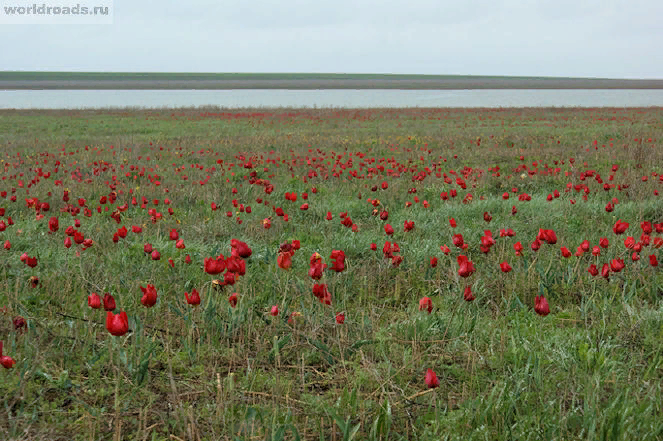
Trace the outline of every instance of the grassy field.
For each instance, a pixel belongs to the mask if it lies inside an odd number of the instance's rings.
[[[177,73],[155,72],[74,72],[0,71],[0,89],[428,89],[433,90],[442,89],[663,89],[663,79],[653,80],[547,77],[504,76],[376,74],[310,73]]]
[[[211,108],[162,110],[0,111],[1,166],[0,239],[4,244],[0,284],[0,340],[4,342],[0,373],[0,438],[10,440],[534,440],[663,440],[663,276],[660,265],[663,231],[663,109],[432,109],[223,111]],[[129,326],[108,326],[106,310],[88,306],[93,294],[114,296],[114,315],[125,310]],[[185,294],[200,294],[200,306],[188,305]],[[535,303],[538,295],[546,298],[549,314]],[[473,261],[473,273],[461,257]]]

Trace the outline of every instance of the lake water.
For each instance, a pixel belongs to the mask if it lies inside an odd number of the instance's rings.
[[[0,90],[0,109],[18,109],[37,108],[41,109],[78,108],[135,107],[153,108],[215,106],[231,108],[282,107],[354,108],[371,107],[638,107],[663,106],[663,90],[373,90],[291,90],[265,89],[261,90],[238,89],[234,90]]]

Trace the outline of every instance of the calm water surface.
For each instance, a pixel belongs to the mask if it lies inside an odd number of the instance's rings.
[[[0,90],[0,108],[5,109],[15,108],[19,109],[36,108],[43,109],[76,108],[139,107],[149,108],[215,106],[231,108],[280,107],[356,108],[365,107],[640,107],[663,106],[663,90],[273,90],[246,90]]]

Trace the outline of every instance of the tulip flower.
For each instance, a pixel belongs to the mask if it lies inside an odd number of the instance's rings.
[[[649,261],[651,266],[654,267],[658,266],[657,256],[655,255],[650,255],[649,257]]]
[[[314,280],[320,280],[322,277],[324,270],[327,266],[328,265],[324,264],[321,260],[318,260],[310,266],[310,268],[308,272],[309,276]]]
[[[499,265],[502,272],[507,273],[511,271],[512,269],[512,268],[506,261],[499,264]]]
[[[247,258],[251,256],[252,252],[251,248],[244,242],[240,241],[236,239],[231,239],[231,248],[236,252],[239,257],[243,258]]]
[[[4,342],[0,341],[0,365],[1,365],[6,369],[11,369],[14,365],[17,362],[10,357],[6,355],[3,355],[3,343]]]
[[[58,219],[57,217],[51,217],[49,220],[48,224],[50,232],[51,233],[57,232],[59,228],[59,224]]]
[[[433,307],[432,300],[428,297],[424,297],[420,299],[419,304],[419,310],[422,311],[427,310],[429,314],[432,312]]]
[[[275,317],[278,316],[279,312],[278,306],[277,305],[273,305],[270,310],[270,315]]]
[[[588,271],[591,275],[596,277],[599,273],[598,269],[595,264],[591,264],[588,269]]]
[[[99,309],[101,306],[101,299],[99,295],[95,293],[92,293],[92,294],[88,296],[88,306],[94,309]]]
[[[294,251],[289,251],[287,252],[280,252],[277,258],[277,265],[281,268],[287,270],[291,268],[292,264],[292,257],[294,253]]]
[[[104,309],[107,311],[112,311],[116,309],[116,303],[113,296],[108,293],[105,293],[103,301],[104,305]]]
[[[464,255],[461,255],[456,258],[459,266],[458,274],[462,277],[469,277],[474,273],[475,269],[472,262]]]
[[[337,273],[345,270],[345,253],[341,250],[333,250],[330,257],[333,263],[329,269],[336,271]]]
[[[609,267],[608,263],[605,263],[602,268],[601,273],[602,277],[606,279],[606,280],[609,279],[610,269],[610,265]]]
[[[198,291],[194,288],[191,293],[185,292],[185,298],[188,304],[194,306],[195,306],[199,305],[201,301],[200,296]]]
[[[386,224],[384,227],[385,233],[390,236],[394,234],[394,230],[392,226],[390,224]]]
[[[624,233],[629,226],[629,223],[624,222],[620,219],[614,224],[613,229],[614,233],[618,235]]]
[[[125,334],[128,330],[128,318],[126,312],[122,311],[118,314],[114,314],[108,310],[106,320],[106,328],[112,335],[117,336],[121,336]]]
[[[224,271],[226,267],[226,263],[222,254],[217,258],[204,258],[204,271],[210,275],[214,275],[219,274]]]
[[[236,293],[234,293],[229,296],[228,300],[231,307],[234,308],[236,307],[238,300],[238,294]]]
[[[610,268],[612,272],[620,272],[625,266],[624,261],[621,259],[613,259],[610,263]]]
[[[513,246],[516,256],[522,256],[523,246],[520,241],[517,241]]]
[[[475,296],[473,294],[470,286],[467,286],[464,291],[464,300],[470,302],[474,300],[475,298]]]
[[[322,303],[327,305],[331,305],[331,293],[329,292],[326,284],[314,284],[312,291],[314,296]]]
[[[157,300],[157,292],[154,285],[148,284],[146,288],[139,286],[143,294],[141,301],[142,304],[147,307],[151,307],[155,305]]]
[[[537,296],[539,295],[535,296],[535,305],[534,309],[536,313],[542,316],[547,316],[550,312],[548,303],[545,297],[543,296]]]
[[[338,313],[335,318],[337,324],[344,324],[345,318],[345,314],[343,313]]]
[[[435,373],[430,367],[427,371],[425,378],[425,383],[429,389],[439,387],[439,381]]]

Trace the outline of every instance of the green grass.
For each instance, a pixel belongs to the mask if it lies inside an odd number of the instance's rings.
[[[660,249],[645,247],[636,263],[622,242],[628,235],[641,239],[640,221],[663,222],[662,182],[663,113],[662,109],[500,109],[263,110],[234,112],[210,108],[165,110],[0,111],[1,190],[9,193],[0,206],[15,223],[0,233],[0,241],[10,240],[0,268],[0,340],[17,365],[0,373],[0,435],[7,440],[170,439],[441,440],[660,440],[663,436],[663,273],[648,263],[650,253],[663,260]],[[245,275],[233,286],[217,291],[202,266],[204,257],[230,254],[230,241],[237,237],[252,248]],[[321,281],[332,294],[332,306],[324,306],[310,293],[313,282],[307,274],[311,254],[319,252],[327,264],[332,250],[343,250],[347,257],[345,272],[326,271]],[[104,311],[89,309],[86,300],[90,292],[110,292],[129,317],[130,333],[113,338],[104,327]],[[64,229],[75,221],[60,209],[65,188],[73,204],[84,197],[93,216],[76,216],[94,246],[75,255],[80,246],[64,249]],[[452,235],[462,233],[477,272],[468,279],[459,278]],[[560,258],[561,245],[574,252],[585,238],[595,246],[605,236],[611,243],[599,256]],[[278,245],[297,238],[301,243],[289,272],[277,267]],[[587,273],[590,263],[601,265],[619,256],[627,268],[605,280]],[[529,247],[540,228],[555,229],[559,241],[534,253]],[[385,239],[399,243],[404,260],[397,269],[381,256]],[[397,233],[389,239],[367,198],[377,198]],[[150,283],[159,290],[156,306],[142,307],[140,287]],[[534,295],[546,295],[552,312],[544,318],[533,312]],[[40,221],[24,199],[35,197],[51,206]],[[112,182],[119,199],[107,212],[97,213],[100,197],[110,195]],[[488,254],[481,253],[477,244],[487,228],[497,241]],[[275,185],[270,195],[246,178],[251,171]],[[194,309],[185,304],[184,293],[195,288],[201,293],[202,304]],[[451,185],[432,173],[419,183],[411,178],[427,167],[451,177]],[[144,196],[164,217],[154,223],[139,201]],[[616,187],[607,191],[592,177],[580,178],[585,170],[593,170]],[[428,368],[435,370],[441,387],[428,390],[423,380]],[[357,234],[340,225],[339,213],[346,211],[358,228]],[[617,236],[611,229],[618,218],[631,223],[625,235]],[[167,234],[175,227],[187,248],[178,250]],[[419,300],[426,295],[434,301],[432,314],[419,310]],[[147,241],[162,254],[155,262],[142,252]],[[565,193],[568,182],[591,189],[586,202],[575,188]],[[112,234],[123,225],[130,229],[126,239],[113,243]],[[24,252],[39,259],[33,270],[18,259]],[[59,216],[60,231],[50,235],[47,220]],[[128,202],[118,225],[109,213]],[[13,329],[15,315],[27,319],[25,331]],[[271,206],[282,207],[290,217],[288,222],[275,215]],[[477,300],[465,303],[462,293],[470,285]],[[454,182],[466,166],[466,191]],[[232,200],[252,207],[252,213],[239,213]],[[521,240],[525,255],[516,258],[512,244]],[[459,191],[455,199],[440,201],[440,192]],[[501,228],[513,228],[515,238],[499,238]],[[308,192],[309,209],[301,212],[302,192]],[[238,307],[230,308],[228,295],[239,293]],[[414,220],[415,230],[403,233],[403,221]],[[615,197],[620,200],[611,214],[604,206]],[[514,270],[506,275],[498,267],[507,260]],[[297,203],[284,200],[285,192],[297,192]],[[545,196],[557,189],[562,195],[549,203]],[[537,172],[523,179],[521,164]],[[279,305],[278,318],[268,315],[271,305]],[[286,320],[295,311],[302,313],[293,325]],[[338,312],[345,312],[345,324],[335,324]],[[448,257],[439,250],[444,243],[453,249]],[[533,196],[530,202],[516,200],[523,192]],[[386,168],[373,177],[365,175],[378,166]],[[469,191],[474,196],[470,204],[460,202]],[[430,268],[429,257],[438,256],[438,267]],[[131,225],[142,225],[142,234],[131,233]],[[273,220],[269,231],[261,226],[268,216]],[[40,285],[31,288],[30,276],[38,276]],[[400,177],[387,176],[388,169],[399,170]],[[365,179],[347,178],[351,169]],[[385,180],[390,188],[372,192]],[[489,224],[482,219],[487,210],[493,217]],[[256,167],[242,167],[252,157]]]

